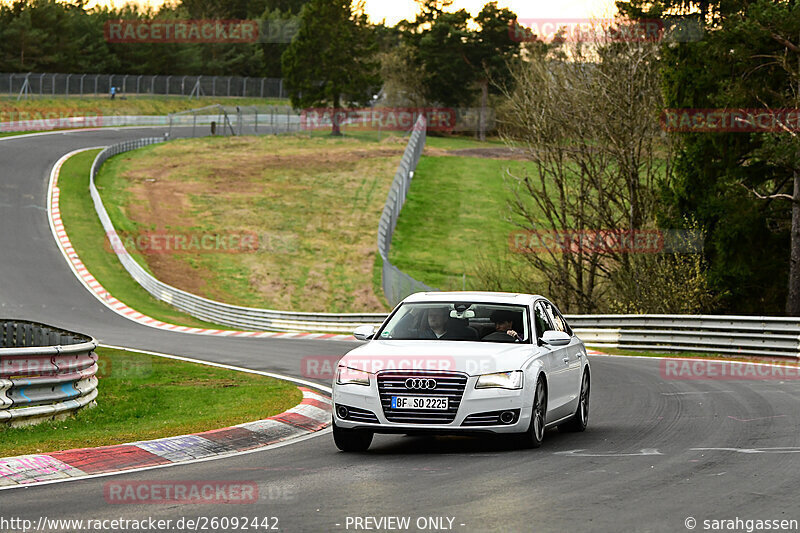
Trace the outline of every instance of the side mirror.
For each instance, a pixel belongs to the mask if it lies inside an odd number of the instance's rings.
[[[375,327],[372,325],[363,325],[357,327],[352,335],[357,339],[366,341],[371,340],[375,332]]]
[[[568,345],[571,341],[571,336],[564,332],[553,330],[549,330],[544,332],[541,338],[543,344],[554,346],[563,346]]]

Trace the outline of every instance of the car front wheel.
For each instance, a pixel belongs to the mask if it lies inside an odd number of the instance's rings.
[[[344,452],[362,452],[368,450],[373,438],[373,432],[367,430],[353,429],[346,429],[338,427],[334,421],[332,425],[334,441],[338,449]]]
[[[584,372],[582,380],[579,399],[576,411],[572,418],[568,421],[559,425],[559,431],[577,432],[581,432],[585,430],[588,423],[589,409],[590,377],[588,372]]]
[[[534,399],[530,423],[528,431],[522,435],[522,441],[525,446],[531,448],[536,448],[540,447],[543,441],[546,420],[547,406],[547,391],[542,377],[538,378],[534,395]]]

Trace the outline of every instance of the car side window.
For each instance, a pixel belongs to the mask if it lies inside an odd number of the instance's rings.
[[[544,332],[550,330],[554,329],[543,306],[542,302],[537,302],[534,308],[534,316],[537,338],[541,338]]]
[[[559,331],[564,332],[572,336],[572,332],[569,326],[566,321],[557,309],[553,305],[548,302],[544,302],[543,304],[556,330]]]
[[[555,313],[555,316],[557,316],[564,328],[563,330],[571,336],[573,335],[572,329],[571,328],[558,309],[553,306],[553,309]]]

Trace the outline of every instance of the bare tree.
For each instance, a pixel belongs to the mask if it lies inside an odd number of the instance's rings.
[[[523,175],[508,173],[508,182],[513,191],[512,207],[513,219],[520,229],[535,235],[554,230],[562,243],[536,253],[525,254],[531,265],[548,280],[550,293],[572,312],[595,312],[606,291],[613,290],[613,279],[636,274],[626,250],[602,245],[586,245],[585,237],[654,227],[655,183],[669,174],[667,151],[658,119],[662,104],[658,71],[658,44],[643,39],[588,44],[564,41],[560,46],[531,54],[521,66],[513,67],[513,90],[505,92],[506,102],[500,113],[499,121],[505,142],[512,147],[523,150],[532,163]]]
[[[402,42],[379,55],[381,77],[383,81],[383,89],[385,105],[398,106],[407,105],[415,107],[424,106],[426,101],[422,81],[424,77],[424,68],[415,60],[413,49],[406,43]]]

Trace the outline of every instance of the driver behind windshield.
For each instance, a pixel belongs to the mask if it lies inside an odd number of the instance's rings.
[[[428,310],[427,316],[427,327],[423,327],[420,333],[420,338],[425,339],[438,339],[444,337],[447,332],[446,326],[449,315],[448,309],[441,307]]]
[[[420,330],[419,339],[465,340],[478,340],[477,331],[464,324],[462,320],[451,317],[450,310],[446,307],[437,307],[427,310],[427,317]]]

